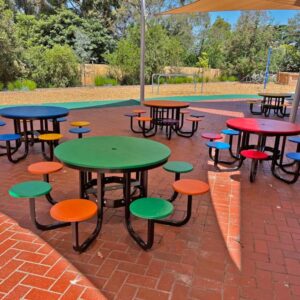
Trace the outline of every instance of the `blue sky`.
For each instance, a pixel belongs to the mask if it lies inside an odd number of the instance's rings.
[[[283,10],[281,11],[269,11],[270,15],[273,19],[275,24],[287,24],[288,19],[292,17],[298,13],[300,11],[294,10]],[[227,21],[232,24],[236,24],[240,14],[240,12],[232,11],[230,12],[216,12],[210,13],[212,23],[218,16],[219,16],[223,18]]]

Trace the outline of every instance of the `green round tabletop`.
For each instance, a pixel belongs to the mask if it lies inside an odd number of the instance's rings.
[[[158,166],[166,162],[171,153],[168,147],[160,143],[148,139],[120,136],[98,136],[94,137],[89,137],[80,139],[76,139],[65,142],[56,147],[54,153],[58,159],[70,167],[88,169],[94,169],[106,172],[111,171],[113,172],[131,170],[149,169],[152,167]]]

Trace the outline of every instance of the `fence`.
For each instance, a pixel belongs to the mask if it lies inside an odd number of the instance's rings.
[[[278,72],[277,77],[277,83],[286,85],[295,84],[296,84],[299,76],[299,73],[282,72]]]
[[[107,76],[109,73],[109,65],[101,64],[82,64],[84,65],[80,65],[81,75],[81,82],[83,86],[94,85],[94,80],[96,76]],[[196,74],[198,74],[202,72],[202,70],[198,68],[190,67],[165,67],[163,73],[168,74],[173,73],[177,73],[188,74],[192,76]],[[221,73],[219,69],[206,69],[204,72],[204,77],[206,77],[210,79],[220,76]]]

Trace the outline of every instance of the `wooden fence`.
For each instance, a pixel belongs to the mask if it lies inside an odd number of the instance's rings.
[[[94,80],[96,76],[105,76],[109,75],[109,66],[104,64],[83,64],[85,65],[80,65],[81,75],[81,82],[83,86],[95,85],[94,84]],[[197,74],[202,71],[201,69],[192,67],[165,67],[164,72],[165,73],[180,73],[194,75],[192,74]],[[220,76],[221,73],[219,69],[208,69],[204,71],[204,76],[209,78],[211,79]]]
[[[277,83],[287,85],[296,84],[299,76],[299,73],[283,72],[278,72],[277,77]]]

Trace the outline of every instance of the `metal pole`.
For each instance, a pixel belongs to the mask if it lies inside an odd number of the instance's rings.
[[[264,82],[264,88],[265,90],[268,82],[269,74],[269,68],[271,60],[272,51],[272,47],[269,47],[268,51],[268,55],[266,68]]]
[[[297,112],[300,100],[300,72],[299,75],[296,88],[291,110],[290,117],[289,121],[293,123],[295,123],[296,122]]]
[[[141,51],[140,56],[140,103],[143,104],[145,99],[145,71],[144,73],[145,65],[145,0],[141,0],[141,26],[140,39],[141,37],[140,44]]]

